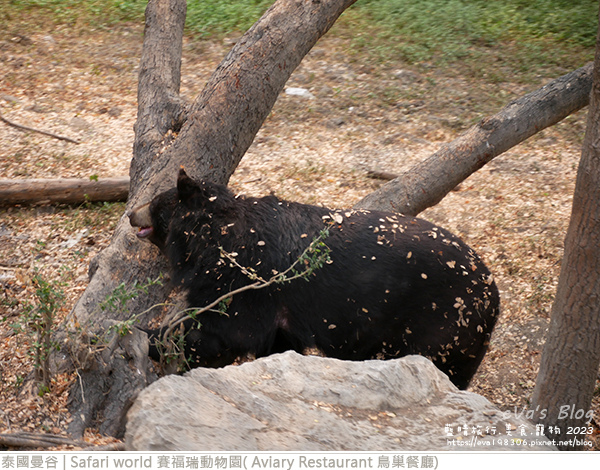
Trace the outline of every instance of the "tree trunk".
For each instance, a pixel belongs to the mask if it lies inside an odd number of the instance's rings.
[[[154,195],[174,185],[179,167],[183,165],[192,176],[226,183],[259,130],[292,72],[316,42],[354,0],[281,0],[275,3],[241,39],[217,68],[203,91],[189,107],[179,97],[182,38],[186,9],[185,0],[150,0],[146,12],[146,26],[140,69],[138,96],[138,118],[135,128],[134,153],[130,171],[131,181],[128,208],[149,201]],[[154,279],[166,271],[166,263],[157,250],[138,241],[125,217],[118,224],[111,244],[90,265],[90,284],[69,316],[60,335],[70,356],[55,357],[56,368],[69,368],[69,361],[79,369],[79,379],[70,394],[73,421],[68,431],[79,437],[93,423],[100,412],[104,417],[98,428],[105,433],[119,436],[124,430],[123,416],[137,392],[153,379],[141,338],[112,336],[104,341],[108,343],[101,354],[89,354],[90,347],[80,340],[71,340],[79,332],[102,334],[108,326],[165,301],[172,291],[168,285],[151,289],[148,294],[132,299],[125,308],[100,311],[98,305],[111,296],[120,283],[130,287],[136,280]]]
[[[532,400],[532,409],[537,413],[538,421],[544,425],[546,431],[551,427],[560,429],[560,435],[547,433],[548,437],[563,441],[559,448],[563,450],[582,450],[581,442],[590,435],[584,434],[567,434],[569,427],[584,427],[590,420],[589,411],[600,364],[600,29],[596,45],[592,90],[587,125],[575,188],[571,218],[565,241],[565,249],[555,301],[553,305],[550,326],[541,360],[540,368]]]
[[[359,208],[392,211],[414,216],[441,201],[446,194],[473,173],[497,156],[545,128],[553,125],[588,104],[592,78],[592,63],[551,82],[542,88],[512,102],[495,115],[484,119],[451,143],[444,146],[428,158],[361,200],[355,207]]]
[[[88,179],[63,178],[57,179],[42,179],[0,180],[0,205],[28,204],[33,203],[56,203],[75,204],[90,201],[105,201],[110,202],[127,200],[129,186],[129,177],[119,177],[117,178],[100,178],[95,181]]]

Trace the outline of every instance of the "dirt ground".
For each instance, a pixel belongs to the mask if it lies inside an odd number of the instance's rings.
[[[459,69],[440,71],[431,66],[410,67],[400,62],[374,64],[352,51],[348,40],[327,36],[307,56],[287,85],[307,89],[313,97],[283,94],[230,182],[236,192],[254,195],[273,193],[285,199],[347,208],[384,183],[367,177],[369,169],[398,173],[408,169],[486,115],[492,114],[511,100],[548,82],[553,76],[540,77],[536,83],[505,82],[497,83],[462,76]],[[494,274],[502,296],[502,312],[490,349],[470,389],[487,397],[501,408],[522,411],[532,394],[558,277],[586,114],[582,111],[502,155],[460,185],[439,204],[420,215],[455,232],[480,253]],[[0,32],[0,112],[9,120],[80,140],[79,146],[0,124],[0,178],[101,177],[128,175],[136,113],[136,81],[143,29],[137,25],[123,25],[110,31],[73,32],[70,28],[49,26]],[[55,376],[50,392],[40,396],[27,384],[34,367],[28,352],[33,339],[15,328],[26,306],[35,301],[32,279],[36,270],[47,280],[59,284],[66,297],[59,307],[58,320],[66,315],[87,285],[87,268],[91,259],[110,242],[111,232],[124,208],[123,204],[99,205],[0,208],[0,432],[35,431],[62,434],[69,420],[66,405],[68,387],[75,377]],[[181,96],[193,100],[233,41],[205,42],[185,39]],[[112,442],[91,432],[85,438],[91,443]],[[599,392],[594,399],[595,416],[600,414]]]

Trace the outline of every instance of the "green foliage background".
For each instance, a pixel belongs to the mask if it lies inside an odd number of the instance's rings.
[[[350,10],[351,21],[365,29],[377,27],[380,39],[389,36],[410,38],[418,56],[441,44],[460,44],[465,48],[470,43],[494,44],[499,41],[521,41],[536,38],[564,41],[589,48],[595,44],[598,4],[597,0],[509,0],[501,1],[477,0],[359,0]],[[59,21],[75,22],[83,20],[105,26],[125,21],[142,21],[147,0],[1,0],[0,4],[4,13],[41,9],[52,14]],[[188,5],[187,27],[190,32],[209,36],[247,30],[273,2],[273,0],[189,0]]]
[[[598,17],[598,0],[418,0],[358,0],[337,22],[330,34],[350,39],[349,60],[366,60],[376,63],[400,61],[419,66],[444,68],[448,73],[456,70],[463,76],[482,77],[493,83],[512,79],[518,74],[518,81],[533,81],[540,76],[557,76],[582,65],[593,58]],[[147,0],[0,0],[0,30],[11,31],[20,23],[31,28],[49,19],[81,31],[93,28],[111,28],[127,22],[143,23]],[[187,34],[201,38],[219,39],[239,36],[259,18],[274,0],[188,0]]]

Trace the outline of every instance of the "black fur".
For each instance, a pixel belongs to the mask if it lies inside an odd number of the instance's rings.
[[[192,366],[218,367],[229,364],[238,356],[251,353],[258,357],[290,349],[302,352],[305,348],[316,347],[327,356],[348,360],[385,359],[417,354],[428,357],[460,388],[466,388],[485,354],[499,311],[499,294],[489,271],[473,250],[447,231],[424,220],[375,211],[332,210],[320,207],[282,201],[273,196],[258,198],[235,197],[226,187],[205,182],[194,182],[181,170],[177,187],[156,197],[149,206],[152,228],[150,238],[163,252],[171,264],[173,282],[187,290],[189,306],[203,307],[221,295],[250,283],[248,276],[220,256],[219,247],[230,253],[237,253],[235,258],[241,266],[252,268],[265,279],[288,268],[322,229],[329,225],[329,236],[324,241],[330,249],[331,262],[316,271],[307,282],[301,279],[292,282],[244,292],[234,296],[225,314],[210,311],[200,315],[198,328],[188,328],[186,351]],[[133,225],[142,226],[137,210],[130,215]]]

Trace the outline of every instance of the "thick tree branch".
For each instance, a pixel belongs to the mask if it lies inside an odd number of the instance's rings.
[[[179,166],[184,165],[192,177],[206,178],[219,183],[226,183],[250,145],[272,108],[278,96],[293,71],[321,36],[326,33],[342,12],[357,0],[321,0],[317,2],[301,0],[280,0],[270,7],[252,28],[248,30],[215,71],[204,89],[192,105],[179,135],[154,163],[150,172],[153,176],[142,182],[141,197],[134,196],[136,202],[151,197],[158,192],[174,185]]]
[[[510,103],[495,115],[484,119],[451,143],[444,145],[441,149],[400,176],[367,196],[356,205],[357,208],[394,211],[413,216],[436,204],[457,185],[494,158],[543,129],[553,125],[588,104],[592,80],[592,63],[555,80],[545,86]]]
[[[145,33],[140,66],[138,88],[138,116],[135,126],[134,157],[129,171],[133,185],[146,178],[150,163],[157,150],[158,146],[169,130],[175,130],[181,126],[183,107],[179,96],[181,73],[181,61],[183,34],[187,8],[186,0],[150,0],[146,9]]]

